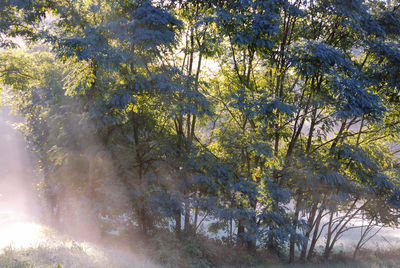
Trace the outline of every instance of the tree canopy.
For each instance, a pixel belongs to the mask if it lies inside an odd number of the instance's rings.
[[[172,234],[181,239],[207,237],[229,248],[245,248],[255,254],[264,248],[290,260],[313,259],[317,243],[324,243],[323,257],[328,258],[343,233],[353,228],[352,221],[362,216],[377,225],[396,226],[400,206],[399,161],[393,145],[398,142],[400,126],[400,43],[400,6],[392,1],[364,0],[252,0],[240,1],[208,0],[162,1],[140,0],[55,1],[51,0],[8,0],[0,9],[0,45],[11,45],[6,37],[21,36],[30,41],[29,50],[7,49],[0,51],[0,79],[7,101],[26,119],[20,128],[26,136],[30,149],[37,153],[44,179],[39,190],[61,228],[73,228],[75,214],[82,211],[71,208],[66,200],[77,197],[93,213],[92,218],[105,234],[121,225],[124,232],[151,239],[161,232]]]

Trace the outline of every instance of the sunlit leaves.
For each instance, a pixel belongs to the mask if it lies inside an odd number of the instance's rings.
[[[182,224],[179,219],[185,217],[185,233],[195,235],[199,215],[206,215],[212,222],[210,232],[223,232],[230,244],[252,248],[269,246],[283,251],[288,244],[304,246],[307,218],[313,213],[346,213],[352,210],[352,202],[370,202],[359,212],[371,217],[377,210],[383,223],[393,222],[391,214],[399,205],[397,158],[386,144],[399,141],[400,78],[399,73],[398,12],[389,5],[372,1],[351,0],[286,1],[280,0],[213,1],[88,1],[44,1],[56,19],[52,23],[53,31],[38,31],[36,37],[52,45],[53,53],[35,53],[3,52],[0,58],[1,81],[13,96],[12,102],[26,120],[23,129],[33,150],[37,152],[50,177],[49,184],[70,186],[73,190],[91,197],[93,206],[102,216],[129,218],[129,229],[141,228],[143,232],[165,229],[174,221],[177,234]],[[16,21],[31,21],[14,10],[22,3],[7,1],[7,7],[0,7],[0,31],[14,34],[25,25],[11,26]],[[117,189],[128,203],[113,210],[106,200],[117,196],[111,189]],[[45,11],[39,0],[37,10]]]

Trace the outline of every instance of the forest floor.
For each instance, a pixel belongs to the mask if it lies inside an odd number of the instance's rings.
[[[347,268],[353,267],[366,268],[389,268],[400,267],[400,257],[398,253],[400,249],[370,249],[361,251],[358,257],[355,261],[346,253],[338,253],[333,255],[331,260],[327,262],[317,259],[312,263],[300,264],[302,263],[288,264],[283,260],[273,257],[264,257],[264,261],[259,257],[254,258],[241,253],[241,256],[232,252],[231,256],[220,256],[216,254],[216,258],[222,257],[226,260],[234,258],[241,259],[243,262],[237,265],[222,266],[211,262],[219,260],[206,260],[206,256],[201,260],[194,261],[193,256],[184,255],[186,259],[182,260],[181,252],[176,252],[181,249],[183,245],[170,245],[169,249],[163,249],[165,254],[168,255],[170,264],[156,265],[160,259],[156,254],[164,254],[157,252],[152,256],[143,253],[133,254],[132,251],[124,250],[120,247],[106,247],[87,242],[80,242],[63,235],[58,234],[48,227],[38,226],[28,223],[24,225],[21,222],[20,226],[25,228],[32,225],[32,231],[40,227],[40,232],[32,233],[29,238],[28,232],[23,233],[27,239],[22,244],[20,239],[15,239],[6,246],[0,247],[0,268],[137,268],[180,267],[184,268],[188,267],[217,267],[226,268],[243,267],[265,268],[269,267],[274,268]],[[26,243],[34,239],[37,239],[38,243]],[[251,259],[253,263],[246,263],[245,258]],[[172,256],[177,253],[181,256]]]
[[[160,266],[152,264],[152,262],[137,258],[131,256],[133,255],[122,254],[116,250],[112,251],[101,251],[76,243],[65,243],[54,247],[55,246],[42,245],[35,248],[17,249],[10,247],[5,248],[0,255],[0,267],[9,268],[107,268],[133,268],[174,267],[178,266]],[[370,268],[399,267],[400,261],[400,256],[395,256],[397,252],[390,252],[391,257],[386,259],[378,258],[370,258],[355,262],[349,261],[338,261],[330,263],[287,264],[275,265],[269,264],[253,266],[242,265],[238,266],[229,266],[229,268],[238,267],[251,267],[262,268],[266,267],[277,268],[349,268],[351,267]],[[204,266],[191,266],[194,267],[206,267]]]

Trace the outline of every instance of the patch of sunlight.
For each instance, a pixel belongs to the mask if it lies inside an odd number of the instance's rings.
[[[143,256],[138,256],[134,254],[122,251],[117,248],[105,248],[87,242],[75,241],[65,236],[58,235],[50,228],[36,223],[30,218],[16,212],[2,210],[0,213],[0,267],[41,268],[53,267],[74,268],[117,268],[140,267],[146,268],[151,267],[156,267],[154,264]]]
[[[24,215],[9,211],[0,211],[0,249],[5,247],[10,246],[17,248],[25,248],[35,246],[45,241],[47,239],[44,237],[45,231],[44,233],[45,227],[41,225],[35,223]]]

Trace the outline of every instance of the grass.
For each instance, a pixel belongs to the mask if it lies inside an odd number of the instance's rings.
[[[69,242],[56,245],[57,246],[44,244],[34,248],[21,248],[17,249],[10,246],[3,249],[2,253],[0,255],[0,267],[3,268],[122,268],[141,267],[146,268],[155,266],[149,261],[144,260],[130,254],[126,254],[114,249],[106,249],[102,250],[90,247],[80,244],[74,242],[70,243]]]
[[[269,255],[267,251],[258,252],[256,256],[249,255],[245,250],[226,247],[215,241],[203,237],[179,239],[168,233],[161,233],[153,237],[148,246],[151,250],[147,253],[136,254],[128,253],[119,248],[106,248],[83,242],[77,242],[66,237],[58,235],[47,229],[46,241],[37,245],[26,247],[19,247],[8,246],[0,250],[0,268],[129,268],[182,267],[216,267],[233,268],[238,267],[243,268],[247,267],[262,268],[387,268],[400,267],[400,248],[385,248],[365,249],[360,252],[358,258],[354,260],[345,252],[334,254],[329,262],[325,262],[321,259],[316,258],[313,263],[306,263],[286,264],[275,256]],[[132,251],[137,252],[145,246],[134,239],[129,241],[138,247]],[[116,244],[111,241],[107,244]],[[146,259],[144,255],[151,256]],[[163,265],[157,265],[153,263],[160,263]]]
[[[6,247],[0,255],[0,267],[3,268],[109,268],[141,268],[164,267],[162,266],[155,266],[152,262],[141,259],[131,255],[125,255],[117,250],[100,251],[97,249],[89,248],[77,243],[65,243],[62,245],[53,246],[45,245],[41,245],[35,248],[17,249],[10,247]],[[371,251],[356,262],[344,260],[330,263],[300,264],[263,265],[251,266],[257,268],[357,268],[391,268],[399,267],[400,259],[397,255],[398,249],[375,252]],[[239,267],[251,267],[244,265],[238,266],[231,266],[228,268]],[[208,267],[206,266],[193,266],[196,267]]]

